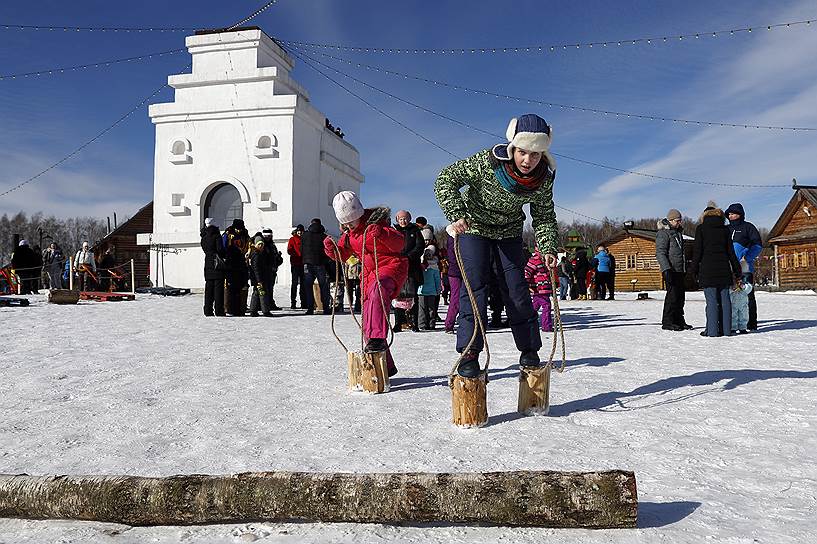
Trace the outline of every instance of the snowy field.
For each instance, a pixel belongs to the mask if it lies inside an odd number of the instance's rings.
[[[450,395],[445,376],[453,361],[453,338],[442,331],[398,334],[393,348],[399,371],[388,394],[373,396],[346,393],[346,358],[329,331],[329,317],[279,314],[276,318],[204,318],[201,294],[174,299],[142,294],[136,301],[54,306],[35,296],[29,308],[0,308],[4,355],[0,359],[0,473],[159,475],[281,470],[362,472],[626,469],[637,473],[639,500],[639,529],[591,531],[447,525],[378,525],[283,523],[145,528],[87,522],[0,520],[0,543],[89,542],[464,542],[589,543],[813,542],[817,529],[817,295],[758,293],[760,330],[753,334],[727,338],[701,338],[704,309],[702,293],[690,293],[685,315],[697,330],[676,333],[659,329],[662,293],[651,293],[653,300],[635,302],[633,293],[621,293],[618,300],[564,302],[568,371],[553,376],[551,416],[521,417],[516,413],[517,357],[509,330],[489,332],[492,352],[488,427],[461,431],[450,424]],[[348,315],[339,321],[340,336],[355,345],[356,329]]]

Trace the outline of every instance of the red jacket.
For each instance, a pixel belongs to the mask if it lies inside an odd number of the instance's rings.
[[[301,250],[301,237],[294,235],[288,240],[287,251],[290,256],[290,262],[292,266],[303,267],[303,260]]]
[[[376,280],[375,269],[374,249],[376,243],[378,260],[377,269],[381,280],[389,277],[394,283],[394,291],[390,293],[384,291],[384,296],[390,299],[396,298],[407,278],[409,264],[407,258],[401,255],[404,247],[404,235],[389,225],[389,213],[384,214],[384,218],[374,224],[367,223],[375,209],[367,209],[357,227],[351,231],[347,231],[340,237],[338,244],[343,263],[353,254],[362,260],[362,271],[363,287],[361,291],[364,297],[366,289]],[[331,239],[327,237],[324,241],[324,249],[327,256],[336,261],[335,249]],[[365,255],[363,255],[363,240],[364,230],[366,240]]]

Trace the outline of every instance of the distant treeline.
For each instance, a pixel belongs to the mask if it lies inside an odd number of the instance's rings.
[[[46,216],[40,212],[28,216],[25,212],[20,212],[10,217],[4,213],[0,219],[0,266],[7,264],[11,261],[15,233],[22,239],[26,239],[33,249],[40,244],[40,233],[42,232],[42,249],[48,246],[52,241],[57,243],[66,255],[71,255],[79,249],[83,241],[89,241],[91,245],[100,240],[107,234],[107,223],[101,219],[89,217],[63,218],[57,218],[53,216]]]

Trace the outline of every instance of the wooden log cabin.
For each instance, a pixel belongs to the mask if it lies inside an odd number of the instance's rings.
[[[625,228],[603,242],[609,252],[615,259],[615,288],[617,292],[660,290],[664,289],[663,277],[656,256],[656,238],[657,230],[630,228]],[[693,248],[693,238],[685,236],[685,252],[688,263],[691,259]],[[688,274],[686,280],[687,290],[693,290],[697,289],[691,274]]]
[[[817,289],[817,186],[798,185],[794,180],[793,187],[795,192],[778,220],[770,232],[768,243],[774,248],[775,282],[782,289]]]
[[[135,288],[151,286],[149,271],[149,247],[144,245],[138,245],[135,238],[138,233],[152,232],[153,222],[153,202],[151,201],[137,212],[127,221],[118,226],[101,240],[94,245],[93,251],[99,259],[109,247],[113,247],[116,265],[122,265],[134,259]],[[128,277],[130,273],[129,268],[125,267]]]

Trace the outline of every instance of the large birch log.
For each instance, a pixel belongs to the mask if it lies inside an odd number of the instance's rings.
[[[50,476],[0,475],[0,517],[35,519],[69,519],[120,523],[134,526],[233,523],[253,521],[297,521],[377,523],[428,522],[484,523],[498,525],[585,528],[624,528],[637,526],[637,497],[635,476],[632,472],[618,471],[578,473],[545,471],[441,474],[419,473],[379,474],[267,472],[217,476],[201,475],[182,475],[159,478],[131,476]]]
[[[51,289],[48,293],[47,300],[49,303],[60,304],[77,304],[80,297],[80,292],[66,289]]]

